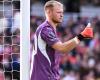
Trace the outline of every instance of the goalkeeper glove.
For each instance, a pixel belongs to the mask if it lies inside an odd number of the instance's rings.
[[[86,38],[93,38],[93,28],[92,28],[90,23],[88,23],[88,24],[84,30],[77,36],[80,41]]]

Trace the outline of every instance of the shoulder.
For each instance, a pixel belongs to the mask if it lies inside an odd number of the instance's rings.
[[[47,35],[51,33],[55,33],[54,32],[52,28],[48,23],[45,22],[40,25],[38,27],[36,31],[36,33],[45,34]]]
[[[44,26],[41,31],[50,32],[54,31],[53,30],[50,26]]]
[[[52,28],[48,23],[44,22],[44,23],[39,26],[39,27],[41,30],[41,32],[48,32],[46,33],[50,32],[53,32],[53,29]]]

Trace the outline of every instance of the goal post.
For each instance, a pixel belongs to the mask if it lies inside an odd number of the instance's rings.
[[[30,0],[21,0],[21,53],[20,58],[21,62],[20,71],[21,72],[20,75],[20,79],[23,80],[30,80],[30,54],[29,56],[30,52]]]

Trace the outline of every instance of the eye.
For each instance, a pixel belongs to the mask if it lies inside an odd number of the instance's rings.
[[[63,12],[56,12],[60,14]]]
[[[56,13],[63,14],[63,12],[61,11],[59,11]]]

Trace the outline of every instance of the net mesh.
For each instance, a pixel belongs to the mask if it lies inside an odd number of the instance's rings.
[[[0,0],[0,80],[20,80],[20,1],[18,0]]]

